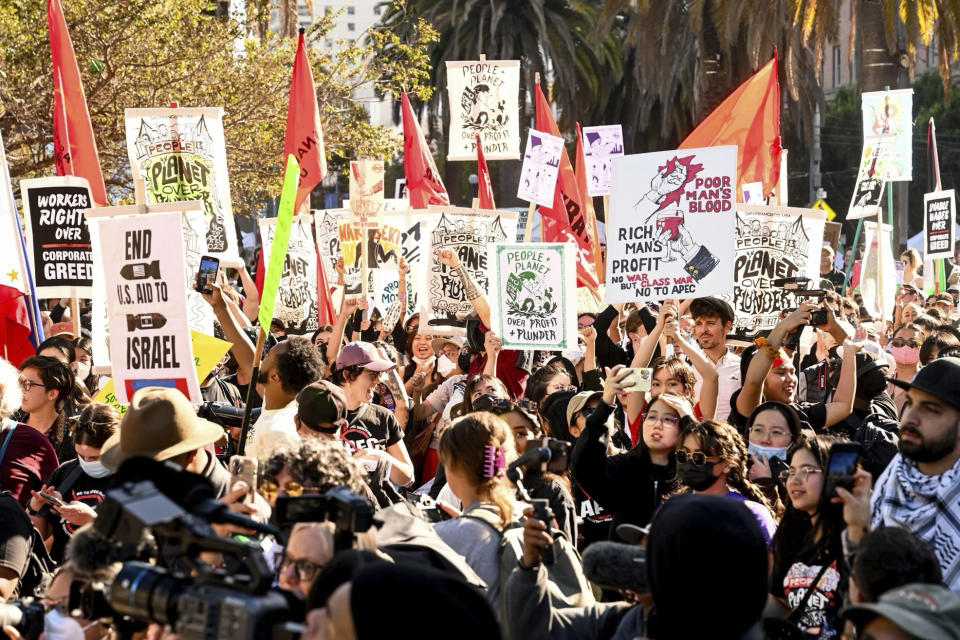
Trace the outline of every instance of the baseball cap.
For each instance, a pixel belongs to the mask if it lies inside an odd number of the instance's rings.
[[[347,407],[345,394],[341,388],[325,380],[321,380],[304,387],[297,395],[298,410],[297,414],[301,423],[311,430],[323,433],[335,433],[345,422]],[[327,425],[334,427],[318,426],[322,424]]]
[[[434,338],[431,342],[431,346],[435,353],[440,353],[444,345],[449,344],[453,344],[460,351],[466,342],[465,337],[440,337]]]
[[[911,382],[890,378],[886,379],[893,385],[907,390],[914,388],[926,392],[951,405],[955,408],[960,409],[960,358],[954,357],[946,357],[936,359],[922,367]]]
[[[941,585],[915,583],[891,590],[881,595],[877,603],[864,603],[846,607],[841,612],[841,617],[853,621],[859,628],[878,616],[883,616],[914,637],[923,640],[960,640],[960,596]]]
[[[383,358],[372,344],[364,341],[353,341],[342,347],[335,363],[335,370],[341,370],[351,366],[358,366],[372,371],[381,372],[395,368],[396,364]]]
[[[569,402],[567,406],[566,416],[568,425],[572,424],[575,414],[581,411],[590,400],[602,397],[602,392],[596,391],[585,391],[576,394]]]
[[[960,293],[960,286],[956,285],[952,285],[948,287],[946,291],[949,293],[953,293],[955,292]]]

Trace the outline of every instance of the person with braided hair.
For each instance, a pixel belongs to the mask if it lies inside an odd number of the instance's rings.
[[[698,422],[689,417],[684,420],[685,425],[677,440],[676,458],[679,482],[695,492],[723,496],[743,501],[756,518],[769,548],[777,526],[773,509],[759,487],[747,478],[747,448],[738,431],[727,423],[710,420]]]

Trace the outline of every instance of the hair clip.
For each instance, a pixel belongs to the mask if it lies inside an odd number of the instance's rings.
[[[487,443],[484,447],[483,471],[482,478],[487,479],[503,475],[506,464],[504,447],[500,446],[495,446]]]

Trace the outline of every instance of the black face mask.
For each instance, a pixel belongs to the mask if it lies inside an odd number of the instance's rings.
[[[470,364],[472,356],[468,353],[459,353],[457,360],[457,367],[465,373],[468,371]]]
[[[714,463],[708,461],[702,466],[698,466],[689,460],[683,463],[677,465],[677,471],[679,481],[695,491],[703,491],[707,489],[715,483],[717,478],[714,474]]]

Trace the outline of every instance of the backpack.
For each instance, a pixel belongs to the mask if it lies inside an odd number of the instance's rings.
[[[555,538],[556,563],[544,566],[548,576],[548,588],[554,608],[583,607],[595,604],[594,594],[583,572],[580,555],[562,531],[551,527],[550,532]],[[481,505],[464,513],[463,517],[470,518],[484,523],[495,530],[500,539],[500,611],[506,611],[506,583],[523,555],[523,527],[521,521],[513,521],[504,526],[500,525],[499,515],[490,508]]]
[[[25,566],[20,577],[15,597],[22,598],[33,597],[37,598],[45,596],[52,581],[56,565],[46,548],[42,538],[19,503],[9,492],[1,492],[0,500],[8,502],[8,508],[1,511],[7,511],[8,517],[18,517],[24,519],[30,531],[30,548]]]
[[[898,441],[899,423],[880,413],[870,413],[856,426],[850,421],[856,417],[853,413],[846,419],[827,429],[827,433],[837,433],[859,444],[861,448],[860,459],[860,466],[871,474],[875,481],[898,452]]]

